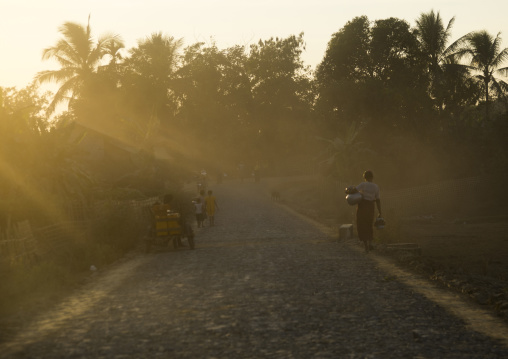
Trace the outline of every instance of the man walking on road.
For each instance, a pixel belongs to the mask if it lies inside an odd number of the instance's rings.
[[[365,180],[355,188],[362,194],[363,198],[357,208],[357,230],[359,239],[364,242],[366,254],[370,251],[373,238],[373,228],[375,208],[376,205],[380,216],[381,216],[381,212],[380,193],[378,185],[372,182],[374,177],[373,172],[369,170],[364,172],[363,176]]]

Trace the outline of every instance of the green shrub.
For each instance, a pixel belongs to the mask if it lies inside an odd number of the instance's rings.
[[[118,206],[108,202],[101,210],[101,215],[92,221],[90,230],[91,234],[91,240],[100,244],[106,244],[123,254],[132,249],[139,243],[139,239],[142,234],[143,229],[146,228],[146,224],[143,224],[140,218],[136,218],[135,212],[129,206]]]

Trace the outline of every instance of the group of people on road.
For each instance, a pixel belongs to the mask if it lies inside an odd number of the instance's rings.
[[[200,190],[199,195],[194,201],[194,211],[196,216],[197,226],[199,228],[204,227],[204,221],[208,218],[209,222],[209,226],[215,226],[215,214],[219,209],[216,197],[213,194],[213,190],[208,190],[206,197],[204,190]]]
[[[247,168],[243,161],[239,163],[237,167],[238,177],[239,178],[241,183],[243,183],[245,178],[251,176],[249,175],[250,171]],[[254,178],[255,183],[259,183],[261,179],[261,166],[258,160],[252,170],[252,175]]]
[[[373,233],[375,211],[376,206],[381,219],[381,206],[379,186],[373,182],[374,175],[372,171],[368,170],[363,173],[364,182],[354,187],[362,194],[362,200],[357,204],[356,217],[356,221],[358,237],[364,244],[367,253],[372,249]],[[198,228],[204,227],[204,223],[207,218],[209,222],[209,226],[215,226],[215,214],[219,209],[216,197],[213,194],[213,190],[208,190],[206,197],[204,189],[199,189],[199,196],[193,201],[193,203]],[[164,210],[168,210],[173,197],[170,195],[166,195],[163,202]],[[159,209],[159,203],[153,207]]]

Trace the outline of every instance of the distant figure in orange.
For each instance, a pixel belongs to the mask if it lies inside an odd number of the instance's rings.
[[[205,201],[206,213],[209,220],[209,224],[210,226],[214,226],[214,220],[215,212],[219,210],[219,209],[216,198],[213,195],[213,191],[209,189],[207,197],[206,196]]]
[[[359,239],[364,242],[366,254],[368,253],[372,247],[374,218],[375,212],[375,207],[376,205],[380,216],[381,216],[380,190],[377,184],[373,183],[374,176],[372,171],[369,170],[364,172],[363,176],[365,181],[355,187],[362,195],[362,201],[358,204],[356,213],[357,221],[357,230]]]

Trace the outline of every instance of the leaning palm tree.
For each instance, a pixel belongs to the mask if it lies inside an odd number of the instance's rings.
[[[57,105],[63,102],[79,97],[84,84],[95,74],[104,56],[108,51],[108,47],[113,41],[123,46],[122,40],[116,35],[108,34],[103,35],[96,40],[92,36],[89,17],[87,27],[71,22],[67,22],[59,27],[59,31],[63,36],[56,44],[43,50],[42,60],[54,59],[60,64],[61,68],[57,70],[47,70],[39,72],[36,76],[36,80],[40,83],[55,82],[60,86],[48,108],[48,113],[53,113]]]
[[[493,91],[496,95],[505,97],[508,90],[508,83],[505,81],[496,77],[496,75],[501,75],[508,76],[508,67],[501,67],[504,61],[508,60],[508,48],[501,49],[501,38],[499,32],[495,38],[484,30],[472,32],[464,36],[455,42],[452,46],[455,50],[453,56],[459,59],[467,58],[468,64],[464,65],[473,73],[476,73],[475,78],[483,83],[485,97],[486,119],[489,119],[489,104],[491,93]]]

